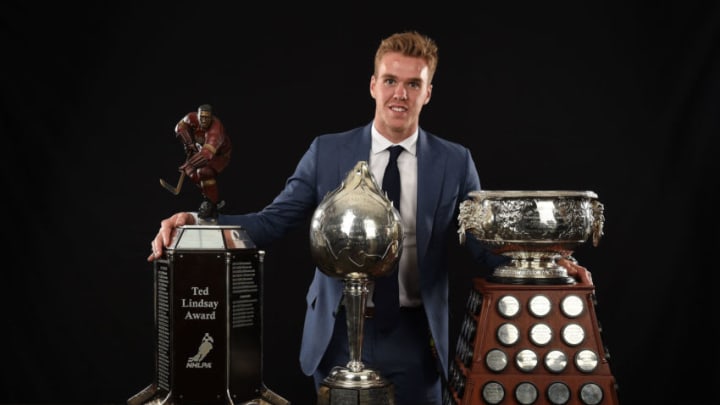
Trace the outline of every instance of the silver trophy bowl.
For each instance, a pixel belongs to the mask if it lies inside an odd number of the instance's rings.
[[[391,274],[402,252],[404,233],[399,213],[377,183],[369,170],[367,162],[359,161],[337,189],[327,194],[316,209],[311,221],[310,232],[311,253],[317,267],[326,275],[344,280],[344,292],[343,303],[346,310],[350,359],[346,367],[336,366],[324,382],[324,389],[336,389],[373,390],[373,395],[391,397],[390,383],[376,372],[364,366],[361,360],[362,340],[369,282],[373,279]],[[321,392],[320,397],[331,394]]]
[[[556,262],[561,257],[570,257],[575,249],[592,237],[593,246],[597,246],[603,233],[604,217],[604,208],[593,191],[524,191],[512,190],[490,191],[481,190],[469,193],[469,200],[462,201],[458,218],[460,243],[465,244],[466,232],[495,253],[507,256],[511,259],[510,263],[496,268],[490,278],[500,282],[530,284],[554,284],[573,283],[574,279],[567,276],[567,270]]]
[[[367,162],[361,161],[350,171],[341,186],[327,195],[316,209],[312,218],[310,233],[311,252],[313,259],[320,270],[327,275],[339,278],[376,277],[383,276],[392,271],[395,263],[401,255],[404,234],[399,214],[369,171]]]

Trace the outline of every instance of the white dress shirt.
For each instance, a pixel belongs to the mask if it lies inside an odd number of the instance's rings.
[[[399,302],[401,307],[413,307],[421,305],[419,278],[417,265],[416,224],[417,200],[417,157],[416,150],[418,135],[417,131],[412,135],[399,144],[404,148],[397,161],[401,180],[400,212],[404,233],[403,249],[399,262]],[[387,148],[394,145],[380,134],[373,125],[372,130],[372,138],[369,168],[379,186],[382,185],[385,168],[389,159],[389,152]],[[372,297],[371,290],[368,297]]]

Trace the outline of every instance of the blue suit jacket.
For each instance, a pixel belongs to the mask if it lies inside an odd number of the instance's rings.
[[[416,237],[421,293],[431,331],[447,378],[449,345],[448,278],[446,245],[449,237],[457,239],[457,219],[459,204],[472,191],[480,189],[479,176],[469,150],[461,145],[447,141],[420,129],[417,144],[418,183]],[[260,212],[241,215],[221,215],[218,223],[242,226],[257,245],[263,247],[282,237],[292,228],[301,224],[311,216],[326,194],[338,188],[350,170],[360,161],[369,161],[371,146],[371,124],[340,133],[321,135],[314,139],[280,194]],[[306,375],[311,375],[316,369],[330,340],[335,322],[335,314],[343,295],[343,280],[327,276],[317,269],[306,296],[307,306],[300,356],[301,368]],[[467,243],[476,258],[491,266],[493,258],[469,237]]]

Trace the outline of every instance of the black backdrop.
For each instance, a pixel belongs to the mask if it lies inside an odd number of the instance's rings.
[[[178,2],[164,8],[145,2],[124,2],[120,5],[6,5],[0,17],[2,107],[4,250],[0,289],[2,366],[0,370],[0,403],[121,403],[150,383],[154,374],[152,267],[145,260],[160,219],[178,210],[196,209],[199,193],[189,186],[177,197],[159,187],[158,177],[174,181],[183,154],[171,131],[178,119],[202,103],[212,103],[234,142],[233,160],[219,183],[232,211],[258,211],[275,196],[314,136],[368,123],[374,106],[368,90],[374,51],[381,37],[398,30],[417,29],[435,38],[441,50],[432,100],[421,117],[422,127],[471,148],[485,189],[559,189],[596,191],[605,206],[605,233],[598,246],[582,245],[574,255],[594,273],[603,336],[623,404],[708,404],[717,401],[718,347],[715,255],[718,251],[718,146],[720,86],[720,7],[714,2],[634,3],[612,6],[520,3],[492,7],[479,3],[467,9],[439,5],[371,4],[362,9],[291,9],[271,4],[265,9]],[[294,232],[267,251],[265,271],[265,384],[297,405],[313,403],[312,381],[301,374],[297,361],[306,289],[312,274],[306,227]],[[479,273],[457,247],[452,264],[452,331],[455,335],[472,278]]]

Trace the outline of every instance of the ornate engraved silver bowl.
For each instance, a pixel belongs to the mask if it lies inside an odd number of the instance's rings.
[[[519,283],[570,283],[574,281],[567,276],[567,270],[556,262],[558,258],[570,256],[579,245],[585,243],[592,235],[593,245],[597,246],[603,233],[604,217],[604,208],[593,191],[524,191],[512,190],[490,191],[472,191],[468,199],[460,204],[460,212],[458,218],[460,243],[464,244],[467,232],[495,253],[511,257],[510,263],[494,269],[492,278],[500,282]]]

